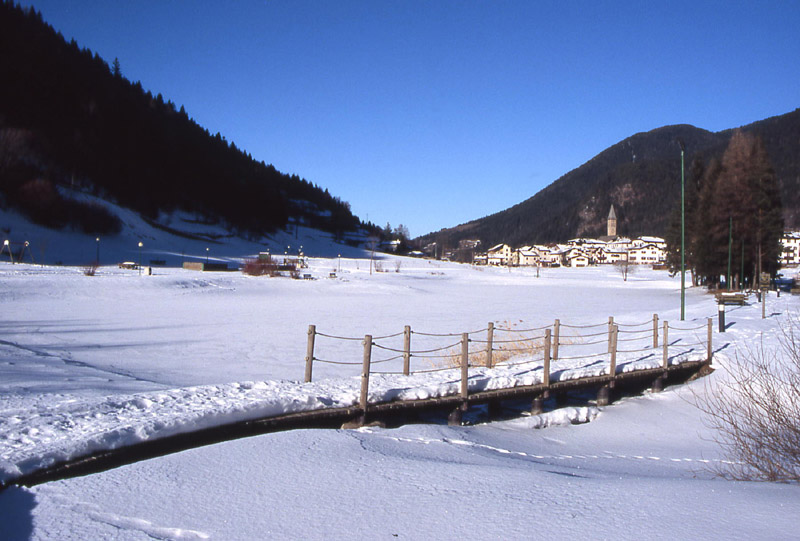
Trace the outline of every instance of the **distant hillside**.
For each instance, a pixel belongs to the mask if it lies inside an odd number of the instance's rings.
[[[683,140],[686,148],[686,173],[688,182],[692,160],[699,156],[706,162],[713,156],[721,157],[734,130],[713,133],[687,125],[674,125],[634,135],[602,152],[588,162],[560,178],[529,199],[504,211],[451,228],[428,234],[418,239],[421,244],[437,241],[441,247],[454,248],[461,239],[480,239],[485,247],[502,242],[517,245],[562,241],[580,236],[599,236],[605,234],[606,220],[611,204],[615,205],[618,218],[618,233],[624,235],[665,235],[670,214],[680,197],[680,151],[678,140]],[[781,185],[786,226],[800,227],[800,109],[793,112],[751,124],[741,129],[759,135],[764,140]]]
[[[22,9],[8,2],[0,2],[0,209],[11,206],[37,222],[55,228],[70,226],[85,232],[113,232],[120,224],[114,217],[61,196],[57,186],[70,186],[111,199],[154,220],[161,213],[182,210],[196,213],[243,234],[260,234],[297,222],[339,234],[359,228],[360,222],[351,212],[348,204],[305,180],[279,172],[273,166],[257,161],[219,134],[213,135],[193,121],[182,107],[144,90],[139,82],[132,83],[124,77],[116,59],[111,66],[99,56],[66,41],[33,10]]]

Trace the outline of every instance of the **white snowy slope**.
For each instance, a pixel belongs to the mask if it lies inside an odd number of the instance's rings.
[[[460,428],[428,425],[386,429],[292,431],[209,446],[84,477],[27,488],[9,488],[0,494],[0,539],[71,539],[444,538],[789,538],[794,535],[800,503],[798,486],[760,483],[736,483],[714,478],[708,469],[722,458],[691,399],[691,389],[703,393],[703,380],[660,394],[626,399],[606,408],[572,407],[537,416]],[[0,469],[7,477],[89,449],[112,446],[215,423],[267,413],[351,403],[357,399],[359,367],[316,363],[313,384],[302,384],[307,325],[315,324],[320,333],[352,337],[398,333],[406,325],[427,333],[457,333],[484,328],[489,321],[529,328],[560,322],[575,325],[603,324],[611,314],[620,323],[646,322],[655,314],[678,325],[679,280],[644,268],[625,282],[610,268],[556,269],[544,271],[488,269],[405,259],[383,261],[386,272],[370,274],[368,259],[334,258],[310,260],[311,281],[159,269],[153,277],[110,267],[89,278],[75,268],[0,264]],[[724,364],[739,343],[761,335],[773,343],[780,313],[797,309],[797,297],[772,297],[764,321],[758,304],[728,310],[729,332],[714,335],[717,371],[709,378],[725,377]],[[376,377],[371,398],[445,393],[458,379],[444,372],[400,382],[393,376]],[[686,326],[701,325],[717,311],[712,297],[699,290],[688,290]],[[360,343],[318,339],[316,357],[360,361]],[[472,384],[486,386],[538,377],[523,366],[481,372]]]

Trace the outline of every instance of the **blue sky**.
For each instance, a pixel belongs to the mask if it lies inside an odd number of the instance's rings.
[[[380,225],[406,225],[415,236],[497,212],[522,201],[609,146],[633,134],[666,125],[686,123],[715,132],[800,108],[800,1],[775,2],[403,1],[106,1],[25,0],[22,5],[34,5],[54,28],[110,61],[119,58],[124,76],[184,108],[200,124],[282,171],[297,174],[351,203],[354,213]]]

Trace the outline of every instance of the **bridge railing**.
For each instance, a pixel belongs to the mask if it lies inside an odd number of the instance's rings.
[[[489,322],[486,327],[459,333],[437,333],[414,330],[406,324],[402,331],[386,335],[344,336],[321,332],[315,325],[309,325],[304,380],[311,383],[315,363],[352,367],[361,366],[361,391],[359,407],[367,409],[370,375],[412,376],[429,373],[460,370],[461,374],[461,396],[467,398],[470,369],[479,369],[491,377],[492,370],[502,367],[528,366],[541,372],[541,383],[549,387],[552,378],[560,378],[566,369],[580,374],[581,367],[590,368],[594,374],[615,378],[618,373],[660,367],[666,371],[671,366],[702,355],[710,363],[712,356],[712,320],[693,325],[689,323],[671,324],[654,314],[651,320],[636,322],[622,322],[610,317],[607,322],[584,325],[569,325],[557,319],[551,324],[532,328],[520,328],[519,324]]]

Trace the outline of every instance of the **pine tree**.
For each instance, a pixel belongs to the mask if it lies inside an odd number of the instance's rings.
[[[733,136],[723,156],[718,175],[714,172],[706,176],[700,203],[698,232],[705,232],[705,239],[700,241],[704,259],[702,267],[697,269],[713,284],[717,283],[719,276],[727,273],[730,260],[731,276],[745,273],[738,280],[748,280],[752,285],[761,271],[774,273],[778,266],[780,255],[780,239],[783,228],[782,209],[777,180],[763,142],[752,135],[738,131]],[[729,255],[729,236],[731,229],[734,249]]]

